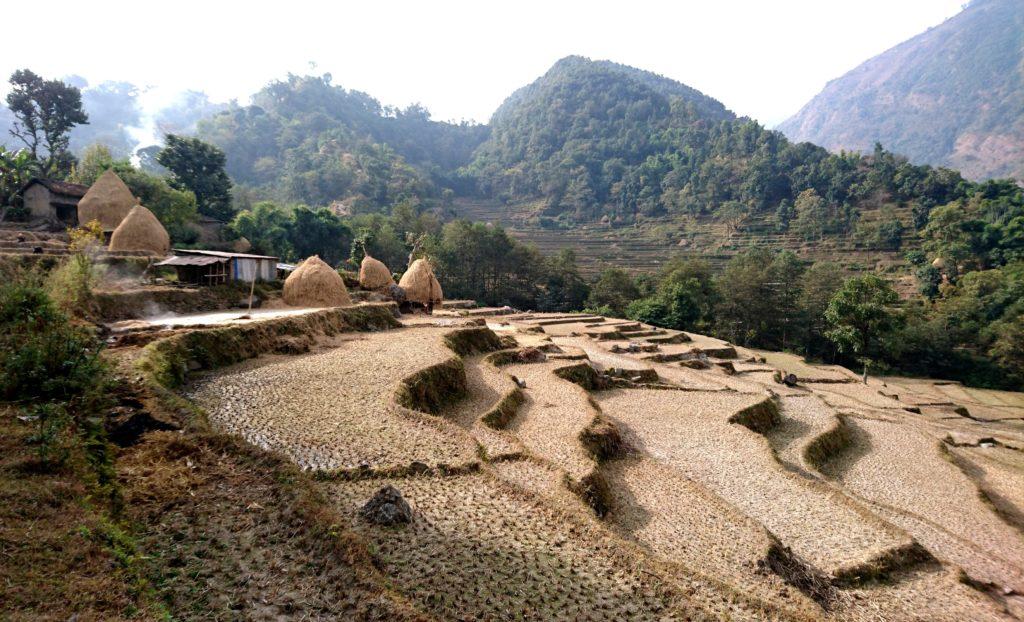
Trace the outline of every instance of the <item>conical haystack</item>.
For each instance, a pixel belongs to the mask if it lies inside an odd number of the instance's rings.
[[[440,286],[429,263],[424,259],[416,259],[400,279],[399,286],[404,289],[408,301],[425,305],[440,303],[442,294]]]
[[[301,307],[326,307],[347,306],[353,304],[341,276],[332,268],[315,255],[308,258],[288,276],[284,284],[283,299],[286,304]]]
[[[361,263],[359,275],[359,279],[360,287],[367,290],[375,290],[387,287],[394,284],[394,280],[386,265],[382,262],[366,254]]]
[[[236,253],[247,253],[252,250],[252,246],[248,239],[244,237],[239,237],[232,245],[232,251]]]
[[[170,252],[170,241],[169,234],[152,212],[143,206],[137,204],[128,213],[113,232],[110,239],[109,250],[114,251],[145,251],[154,255],[164,256]]]
[[[77,207],[79,224],[83,225],[94,220],[99,222],[104,232],[115,230],[121,222],[138,202],[133,196],[129,189],[113,170],[109,169],[103,173],[89,189],[79,202]]]

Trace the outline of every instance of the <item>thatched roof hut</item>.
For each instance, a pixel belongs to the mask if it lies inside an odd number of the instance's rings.
[[[394,284],[394,280],[389,270],[385,264],[367,254],[362,260],[359,273],[359,279],[360,287],[367,290],[376,290],[387,287]]]
[[[408,301],[425,305],[432,304],[439,304],[442,300],[442,293],[441,288],[428,261],[424,259],[416,259],[400,279],[399,286],[404,289]]]
[[[332,268],[315,255],[308,258],[288,276],[284,284],[283,299],[286,304],[302,307],[328,307],[347,306],[353,304],[344,283],[337,271]]]
[[[153,255],[166,256],[171,250],[169,234],[152,212],[143,206],[137,204],[128,213],[113,232],[110,239],[109,250],[114,251],[145,251]]]
[[[138,202],[133,196],[129,189],[113,170],[107,169],[89,189],[78,203],[77,207],[79,224],[83,225],[92,221],[98,221],[105,232],[113,231],[121,222]]]

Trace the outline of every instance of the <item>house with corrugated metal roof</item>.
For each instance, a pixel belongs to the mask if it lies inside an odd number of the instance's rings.
[[[155,265],[173,267],[177,272],[179,282],[200,285],[214,285],[237,281],[249,283],[256,280],[271,281],[277,279],[278,257],[217,251],[188,249],[174,249],[171,256]]]

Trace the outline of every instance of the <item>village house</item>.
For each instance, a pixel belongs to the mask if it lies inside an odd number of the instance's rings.
[[[251,282],[255,280],[270,281],[277,279],[278,257],[205,250],[183,249],[174,249],[174,255],[155,265],[175,267],[179,282],[201,285],[215,285],[234,281]]]
[[[38,178],[33,178],[21,189],[25,208],[29,211],[31,221],[43,221],[63,227],[78,226],[78,203],[88,190],[88,186],[61,181]]]

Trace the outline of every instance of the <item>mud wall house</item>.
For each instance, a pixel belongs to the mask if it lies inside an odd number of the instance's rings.
[[[271,281],[277,278],[278,257],[216,251],[184,249],[174,249],[174,255],[155,265],[173,267],[177,273],[179,282],[200,285],[214,285],[237,281],[249,283],[254,280]]]
[[[205,245],[218,243],[223,241],[223,231],[226,225],[223,221],[204,215],[200,215],[198,219],[191,225],[197,236],[197,242]]]
[[[29,213],[30,221],[37,222],[43,221],[55,225],[65,227],[73,227],[78,225],[77,205],[88,190],[88,186],[61,181],[38,178],[32,178],[22,189],[21,193],[25,207]]]

